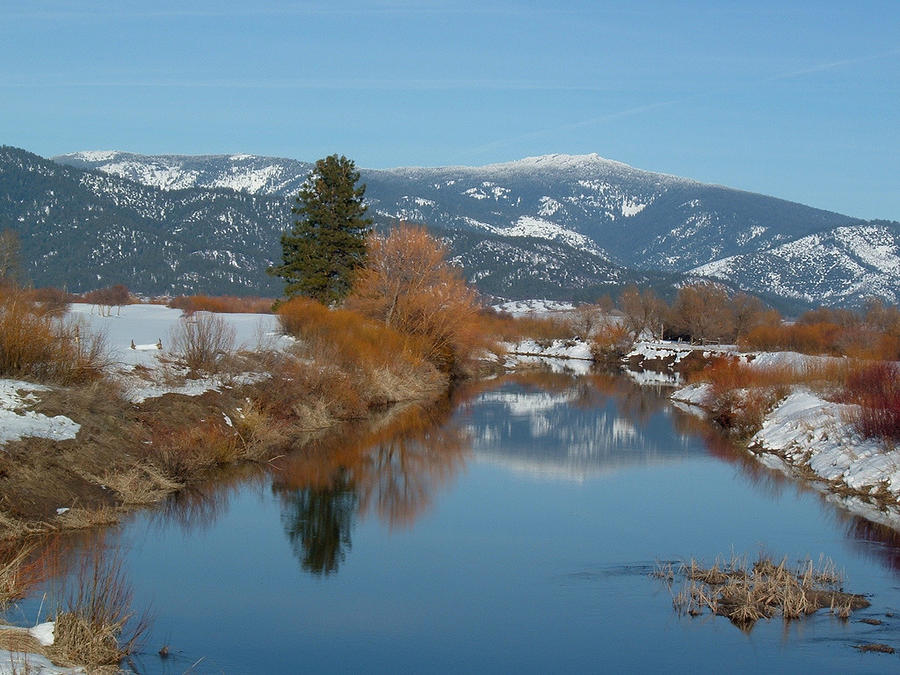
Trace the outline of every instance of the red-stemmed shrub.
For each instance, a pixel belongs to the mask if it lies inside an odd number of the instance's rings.
[[[867,437],[879,438],[895,441],[900,440],[900,369],[896,364],[887,362],[874,362],[856,370],[848,376],[846,386],[847,398],[859,405],[859,410],[853,416],[852,421],[859,432]]]

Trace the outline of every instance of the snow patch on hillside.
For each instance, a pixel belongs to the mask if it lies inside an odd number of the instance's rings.
[[[521,216],[512,226],[496,230],[499,234],[509,237],[532,237],[544,239],[561,241],[575,248],[605,257],[605,253],[597,247],[593,241],[584,235],[544,219],[530,216]]]
[[[121,154],[119,151],[80,151],[70,155],[75,158],[90,162],[96,162],[109,161],[115,158]]]
[[[631,217],[643,211],[646,206],[646,204],[633,201],[627,198],[622,200],[621,208],[621,212],[624,217]]]
[[[255,193],[267,191],[283,174],[283,168],[274,164],[257,168],[232,166],[229,173],[218,176],[210,183],[210,187],[217,188],[226,188],[244,192]]]

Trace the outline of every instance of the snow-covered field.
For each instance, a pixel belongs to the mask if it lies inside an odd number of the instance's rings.
[[[127,305],[107,316],[101,316],[95,306],[77,303],[72,305],[67,320],[79,321],[84,327],[83,334],[103,334],[112,365],[113,374],[122,384],[125,397],[135,403],[170,393],[197,395],[223,387],[222,379],[216,376],[186,380],[181,384],[173,384],[162,377],[154,377],[154,373],[161,373],[159,357],[172,357],[172,336],[182,317],[182,311],[158,305]],[[49,417],[26,409],[39,400],[41,391],[46,391],[49,387],[16,380],[0,379],[0,448],[7,442],[27,437],[39,437],[63,440],[75,438],[80,426],[64,415]],[[234,329],[236,349],[254,349],[262,345],[273,346],[286,339],[278,333],[277,318],[272,315],[250,314],[220,314],[226,323]],[[248,382],[261,378],[261,374],[249,373],[230,378],[231,382]],[[148,369],[139,374],[135,371],[136,365]]]
[[[113,359],[119,364],[128,365],[140,364],[151,367],[156,364],[157,344],[161,341],[164,353],[170,349],[172,342],[172,334],[182,316],[181,310],[173,309],[160,305],[139,304],[122,306],[121,311],[114,309],[110,316],[100,316],[95,306],[83,303],[74,303],[68,315],[72,318],[84,321],[91,332],[103,334]],[[235,330],[235,347],[253,349],[262,341],[273,338],[278,331],[277,318],[273,315],[235,313],[219,315]],[[132,342],[138,348],[132,349]]]

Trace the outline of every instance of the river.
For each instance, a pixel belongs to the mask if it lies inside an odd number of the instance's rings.
[[[409,407],[274,461],[274,469],[239,471],[204,489],[182,495],[161,508],[139,512],[103,536],[103,545],[121,551],[137,608],[150,607],[153,620],[144,648],[132,661],[136,671],[151,673],[440,672],[876,672],[897,669],[898,656],[860,653],[853,645],[876,642],[900,645],[900,540],[892,533],[844,512],[815,491],[758,465],[699,420],[668,405],[667,390],[636,386],[621,377],[544,375],[476,383],[456,393],[454,399],[428,409]],[[675,615],[667,586],[649,575],[658,562],[746,553],[752,560],[761,550],[792,561],[827,556],[846,572],[846,590],[870,595],[872,605],[844,623],[824,611],[787,625],[777,616],[744,633],[723,617]],[[36,616],[40,591],[19,606],[23,617]],[[165,644],[170,649],[167,659],[155,653]],[[867,617],[884,622],[877,626],[859,622]]]

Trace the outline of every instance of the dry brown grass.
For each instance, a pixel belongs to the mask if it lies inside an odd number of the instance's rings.
[[[215,467],[236,462],[241,456],[240,440],[237,433],[225,423],[222,417],[201,420],[189,425],[160,429],[155,433],[152,445],[153,458],[160,466],[165,475],[178,482],[186,483]]]
[[[121,556],[97,549],[82,558],[75,579],[75,584],[57,610],[55,618],[54,644],[46,649],[48,656],[58,663],[72,665],[97,666],[115,666],[135,648],[147,625],[145,618],[135,619],[131,605],[132,597],[131,590],[125,580]]]
[[[57,524],[66,529],[89,529],[117,524],[121,517],[121,511],[114,507],[106,505],[99,506],[83,508],[75,507],[59,515]]]
[[[106,473],[99,481],[117,493],[123,504],[130,505],[139,505],[155,503],[159,501],[169,494],[183,487],[183,484],[170,479],[161,471],[149,463],[136,464],[132,469]]]
[[[44,648],[38,640],[25,631],[20,629],[6,629],[0,628],[0,650],[23,654],[38,654],[43,653]]]
[[[892,647],[882,643],[870,643],[866,644],[856,645],[855,648],[864,653],[868,652],[881,653],[894,654],[896,650]]]
[[[817,567],[809,560],[796,567],[789,567],[785,558],[777,563],[770,557],[761,556],[751,567],[744,560],[734,557],[729,561],[718,559],[710,568],[692,559],[678,570],[685,582],[673,595],[673,605],[678,613],[696,616],[706,612],[726,617],[741,629],[750,630],[757,621],[780,613],[785,621],[792,621],[826,608],[836,616],[845,619],[854,610],[868,606],[869,602],[862,596],[843,592],[840,588],[842,578],[831,561],[822,559]]]
[[[42,579],[43,569],[40,560],[35,561],[32,555],[36,547],[28,542],[23,545],[17,542],[0,543],[0,610],[4,609],[12,602],[24,597],[29,588]]]

